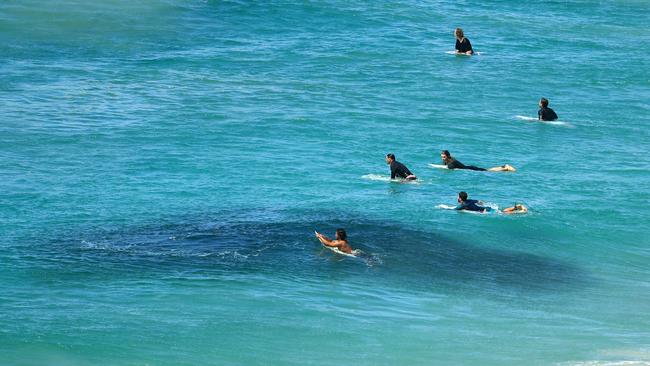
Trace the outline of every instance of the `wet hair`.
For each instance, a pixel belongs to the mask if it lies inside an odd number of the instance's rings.
[[[450,156],[451,158],[451,155],[449,151],[448,150],[444,150],[443,149],[442,154],[449,158]]]
[[[540,102],[542,106],[543,107],[547,107],[549,103],[548,99],[544,98],[542,98],[541,97]]]
[[[461,191],[458,196],[459,196],[459,197],[462,201],[466,201],[468,198],[468,194],[466,192],[462,191]]]
[[[454,35],[459,38],[461,39],[464,38],[464,33],[462,29],[460,28],[456,28],[454,32]]]
[[[391,153],[390,153],[386,155],[386,157],[391,159],[394,160],[395,160],[395,155]]]
[[[345,229],[340,228],[336,230],[336,236],[338,240],[347,240],[347,235]]]

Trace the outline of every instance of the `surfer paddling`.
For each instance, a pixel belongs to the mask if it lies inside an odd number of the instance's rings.
[[[417,178],[405,165],[395,160],[395,155],[391,153],[388,153],[385,158],[386,164],[390,166],[391,174],[391,179],[401,178],[405,180],[416,180]]]
[[[353,254],[353,251],[349,244],[348,245],[346,230],[339,228],[336,232],[335,240],[331,240],[325,236],[316,231],[315,232],[316,236],[323,245],[336,248],[342,252],[349,254]]]
[[[461,191],[458,195],[457,201],[458,205],[453,209],[458,210],[462,210],[479,212],[481,213],[490,212],[493,208],[482,206],[483,202],[476,200],[469,199],[467,192]]]
[[[462,169],[480,171],[501,172],[505,171],[510,172],[515,172],[516,170],[514,167],[508,164],[505,164],[501,166],[489,168],[487,169],[474,166],[467,166],[463,164],[459,161],[452,157],[448,150],[443,150],[440,155],[443,163],[449,169]]]

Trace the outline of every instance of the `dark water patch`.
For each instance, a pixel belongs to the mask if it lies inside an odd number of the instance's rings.
[[[107,280],[117,277],[149,280],[165,278],[182,281],[195,279],[223,281],[232,276],[252,274],[272,278],[305,281],[336,278],[343,282],[371,285],[375,283],[414,290],[466,288],[478,292],[499,292],[505,289],[516,291],[558,291],[576,289],[588,283],[588,276],[577,266],[555,259],[500,248],[492,243],[481,243],[481,238],[468,236],[460,240],[402,225],[398,223],[318,212],[289,215],[275,212],[229,212],[191,219],[90,233],[73,233],[27,249],[23,253],[20,263],[24,270],[54,286],[57,282]],[[337,227],[346,227],[353,247],[364,252],[363,258],[351,258],[339,255],[323,248],[313,235],[315,228],[331,236]]]

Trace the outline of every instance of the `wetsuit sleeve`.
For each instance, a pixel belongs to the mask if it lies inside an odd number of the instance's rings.
[[[540,110],[542,109],[538,110],[538,119],[542,120],[540,119],[542,119],[542,110]]]
[[[473,51],[471,43],[469,40],[470,39],[465,38],[464,40],[466,43],[465,47],[466,51]]]
[[[455,47],[456,51],[460,51],[460,43],[457,38],[455,45]]]
[[[392,165],[390,166],[391,172],[391,179],[395,179],[396,175],[396,170],[394,165]]]

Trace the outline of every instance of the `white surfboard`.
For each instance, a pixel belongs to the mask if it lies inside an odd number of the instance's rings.
[[[421,184],[419,180],[415,180],[395,179],[391,179],[390,176],[386,176],[377,174],[366,174],[361,177],[361,178],[374,181],[394,182],[397,183],[417,184]]]
[[[546,124],[557,125],[570,125],[566,122],[560,121],[557,120],[553,121],[548,121],[540,120],[536,117],[524,116],[520,115],[516,115],[515,117],[521,120],[534,122],[538,122]]]
[[[446,51],[445,53],[447,54],[461,56],[465,56],[480,55],[483,53],[481,52],[474,51],[474,53],[469,55],[464,53],[456,53],[455,49],[454,51]]]
[[[447,169],[448,171],[448,167],[446,165],[440,164],[435,164],[431,163],[427,165],[433,168],[442,169]]]
[[[353,250],[352,253],[346,253],[342,251],[335,247],[330,247],[323,244],[323,247],[327,248],[336,253],[342,255],[346,256],[351,257],[357,258],[357,254],[359,254],[359,250]]]

